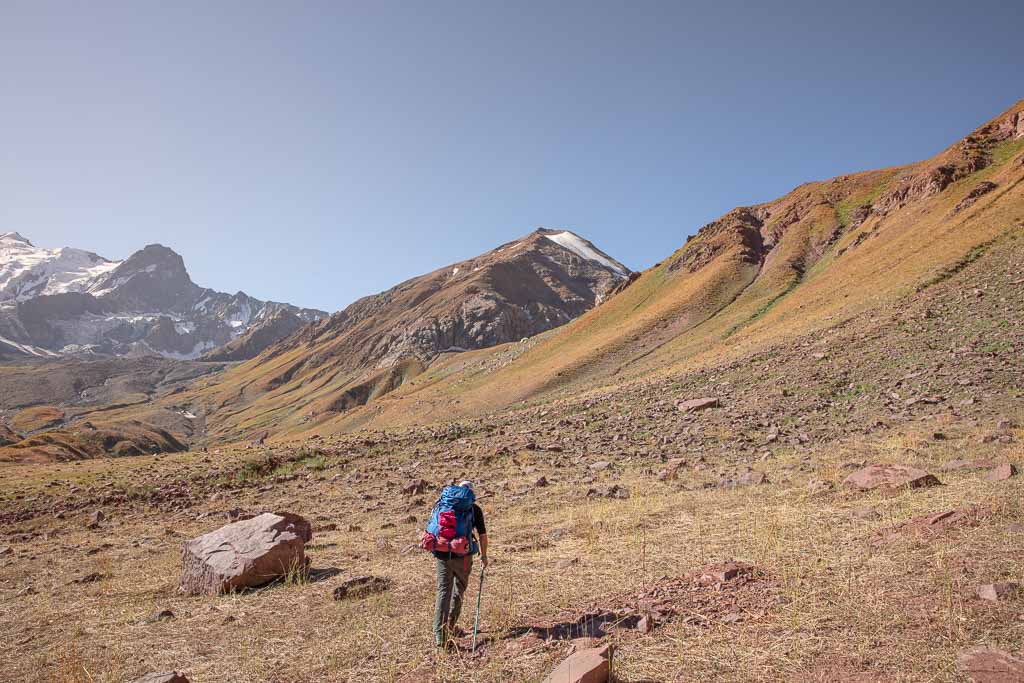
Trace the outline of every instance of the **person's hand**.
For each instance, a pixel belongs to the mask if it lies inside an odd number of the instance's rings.
[[[483,568],[487,568],[489,563],[488,558],[485,554],[481,556],[481,561]]]

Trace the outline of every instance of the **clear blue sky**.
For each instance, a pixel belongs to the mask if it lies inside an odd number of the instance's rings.
[[[412,276],[492,248],[542,225],[574,229],[632,268],[649,267],[683,244],[687,235],[732,207],[772,199],[804,181],[928,157],[1024,96],[1020,2],[573,2],[172,2],[0,2],[0,231],[18,230],[41,246],[77,245],[116,259],[155,241],[179,250],[198,284],[332,310]]]

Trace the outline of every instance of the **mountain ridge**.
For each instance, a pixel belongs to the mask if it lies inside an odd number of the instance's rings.
[[[63,356],[118,356],[157,355],[169,358],[192,359],[229,342],[264,323],[283,309],[308,322],[327,316],[326,312],[252,298],[243,292],[230,295],[194,284],[180,255],[161,244],[148,245],[122,261],[111,261],[91,252],[65,247],[54,249],[37,248],[17,231],[0,234],[0,356],[51,358]],[[245,347],[254,354],[263,349]],[[270,343],[269,335],[263,334],[264,343]]]

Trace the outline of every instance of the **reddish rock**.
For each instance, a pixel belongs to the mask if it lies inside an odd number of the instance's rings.
[[[146,675],[136,680],[132,683],[190,683],[190,680],[183,674],[176,672],[155,672]]]
[[[1006,480],[1016,475],[1017,471],[1016,467],[1010,463],[1003,463],[995,467],[985,475],[985,480],[992,482],[997,482]]]
[[[289,513],[265,513],[251,519],[232,523],[183,544],[180,590],[189,595],[215,594],[262,585],[296,570],[304,570],[306,566],[305,543],[312,539],[311,524],[302,517]]]
[[[1004,651],[985,647],[975,647],[960,654],[957,661],[958,667],[961,673],[974,683],[1021,683],[1024,679],[1024,660],[1015,657]]]
[[[429,485],[425,480],[419,479],[420,480],[409,481],[402,489],[402,493],[408,495],[416,495],[423,494]]]
[[[977,587],[977,594],[980,599],[988,601],[997,602],[1014,595],[1021,588],[1018,584],[1010,582],[1001,582],[997,583],[981,585]]]
[[[745,574],[749,574],[753,570],[751,566],[743,563],[735,562],[728,562],[706,567],[702,570],[700,578],[702,582],[725,583]]]
[[[654,617],[648,614],[640,618],[636,625],[636,630],[643,634],[648,634],[652,632],[656,624]]]
[[[668,461],[666,468],[661,471],[658,475],[658,479],[661,481],[674,480],[678,478],[678,471],[681,466],[685,464],[685,459],[679,458],[675,458]]]
[[[611,678],[612,656],[612,649],[609,644],[602,647],[580,650],[562,661],[556,669],[544,679],[544,683],[608,683]]]
[[[718,398],[708,397],[682,401],[676,404],[676,408],[682,412],[694,412],[712,408],[716,408],[720,407],[720,402]]]
[[[933,475],[919,469],[903,465],[870,465],[850,474],[844,481],[844,485],[860,490],[870,490],[878,488],[915,488],[939,485],[940,481]]]

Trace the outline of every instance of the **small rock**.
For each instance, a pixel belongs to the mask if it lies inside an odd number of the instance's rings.
[[[610,462],[606,461],[599,461],[590,465],[589,468],[594,471],[600,471],[608,469],[610,466]]]
[[[753,568],[749,565],[737,562],[728,562],[720,564],[708,566],[702,570],[700,579],[704,582],[721,583],[725,583],[746,574],[750,574]]]
[[[720,407],[720,402],[718,398],[710,397],[682,401],[676,404],[676,408],[681,412],[695,412],[707,409]]]
[[[893,465],[882,464],[878,465],[870,465],[852,473],[844,480],[844,485],[861,490],[869,490],[879,488],[914,488],[934,486],[940,484],[939,480],[933,475],[922,470],[904,465]]]
[[[612,649],[610,644],[602,647],[579,650],[561,662],[557,668],[544,679],[543,683],[606,683],[609,679],[611,673]]]
[[[99,528],[100,524],[105,520],[105,516],[102,510],[96,510],[89,518],[86,524],[86,528],[93,529]]]
[[[981,585],[977,587],[977,594],[980,599],[988,601],[997,602],[1014,595],[1019,589],[1019,585],[1011,582],[1001,582],[997,583]]]
[[[656,624],[654,617],[648,614],[640,618],[636,625],[637,631],[643,634],[648,634],[652,632]]]
[[[94,583],[102,580],[107,577],[103,574],[94,572],[85,575],[73,580],[71,583],[75,584],[79,584]]]
[[[767,477],[763,472],[751,470],[741,475],[737,480],[737,484],[742,486],[759,485],[770,483]]]
[[[722,617],[722,623],[732,624],[740,622],[743,618],[741,614],[737,612],[732,612]]]
[[[808,492],[812,495],[817,495],[830,492],[834,489],[834,485],[831,482],[819,479],[813,479],[808,482]]]
[[[1017,469],[1012,463],[1004,463],[996,466],[985,475],[985,479],[990,482],[997,482],[1009,479],[1017,474]]]
[[[390,579],[373,576],[363,576],[347,580],[335,589],[333,594],[334,600],[357,599],[363,598],[374,594],[383,592],[389,589],[391,585]]]
[[[183,674],[176,672],[155,672],[146,675],[136,680],[132,683],[190,683],[190,680]]]
[[[534,487],[539,488],[548,486],[548,481],[544,476],[540,476],[534,483]]]
[[[144,620],[144,623],[151,624],[174,618],[175,614],[173,611],[164,609],[156,612]]]
[[[423,494],[429,485],[429,483],[422,479],[409,481],[401,490],[404,495],[418,495]]]

